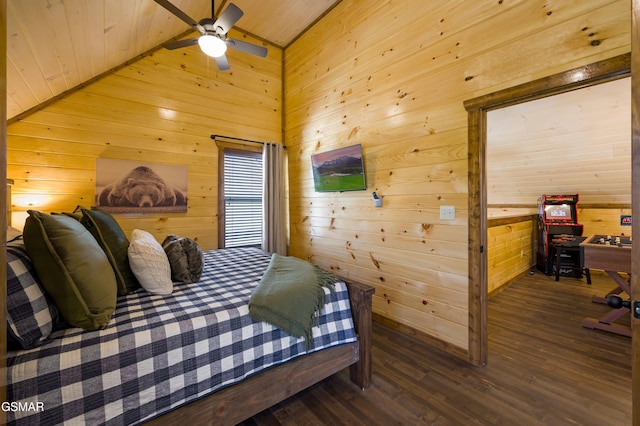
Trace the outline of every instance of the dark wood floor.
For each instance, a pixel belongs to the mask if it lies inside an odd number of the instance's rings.
[[[584,316],[600,317],[609,307],[591,303],[591,294],[603,295],[615,286],[606,275],[594,275],[591,287],[583,280],[563,278],[558,282],[540,272],[519,280],[506,290],[492,298],[489,303],[489,359],[487,367],[476,368],[376,323],[374,329],[373,385],[363,392],[350,383],[346,370],[248,420],[242,425],[393,425],[431,424],[436,425],[631,425],[631,347],[630,338],[580,327]]]

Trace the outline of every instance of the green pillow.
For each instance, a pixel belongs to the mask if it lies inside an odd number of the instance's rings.
[[[90,232],[78,221],[66,215],[51,215],[37,211],[29,210],[23,233],[24,244],[44,288],[54,301],[58,309],[66,321],[71,325],[88,330],[94,330],[106,327],[115,309],[117,294],[117,285],[113,270],[106,255]]]
[[[117,283],[118,295],[125,295],[130,293],[141,286],[140,285],[130,267],[128,255],[129,240],[113,216],[108,213],[98,210],[90,210],[85,208],[81,208],[82,215],[81,222],[92,234],[104,251],[114,271]]]

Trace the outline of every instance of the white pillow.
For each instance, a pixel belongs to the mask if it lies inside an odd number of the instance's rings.
[[[132,233],[128,250],[129,261],[131,269],[141,285],[145,290],[151,293],[165,295],[171,294],[173,289],[173,284],[171,280],[171,274],[170,263],[164,250],[158,241],[149,232],[138,229],[134,229]]]

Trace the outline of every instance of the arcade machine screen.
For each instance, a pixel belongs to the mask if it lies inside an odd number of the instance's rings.
[[[559,205],[548,205],[544,206],[546,218],[552,222],[575,222],[573,217],[572,210],[571,206],[567,204],[563,204]]]

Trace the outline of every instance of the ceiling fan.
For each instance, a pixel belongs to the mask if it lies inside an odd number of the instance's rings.
[[[265,47],[226,37],[227,33],[242,16],[244,12],[231,2],[220,15],[218,19],[210,18],[204,18],[197,22],[167,0],[156,0],[154,1],[191,26],[202,35],[198,38],[181,40],[165,44],[164,47],[171,50],[198,44],[203,52],[214,59],[218,68],[223,71],[230,70],[230,65],[225,54],[228,47],[247,53],[262,57],[267,56],[267,50]],[[212,0],[212,16],[214,12],[214,3]]]

